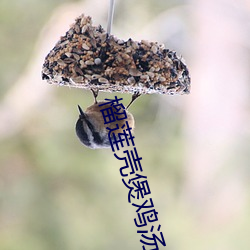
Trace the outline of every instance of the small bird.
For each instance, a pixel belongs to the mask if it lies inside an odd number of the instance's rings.
[[[133,133],[135,125],[134,118],[132,114],[127,110],[128,108],[140,94],[134,94],[131,101],[125,110],[128,119],[117,120],[108,124],[104,124],[103,116],[100,110],[112,107],[113,111],[116,112],[118,111],[114,108],[109,101],[97,101],[98,91],[91,90],[95,100],[94,104],[87,108],[85,112],[82,109],[78,104],[79,113],[79,117],[76,123],[76,133],[78,137],[82,144],[89,148],[94,149],[103,148],[107,148],[111,147],[108,134],[109,132],[106,127],[112,129],[116,128],[118,123],[119,128],[113,132],[117,135],[117,134],[123,132],[122,126],[128,122],[129,127],[131,128]]]

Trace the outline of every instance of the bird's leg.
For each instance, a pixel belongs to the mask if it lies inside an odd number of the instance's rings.
[[[132,96],[132,98],[130,102],[127,106],[126,109],[128,109],[135,100],[140,96],[142,95],[137,91],[138,92],[135,92]]]
[[[97,99],[99,91],[99,89],[94,90],[94,89],[91,88],[92,93],[94,97],[95,103],[96,104],[97,103]]]

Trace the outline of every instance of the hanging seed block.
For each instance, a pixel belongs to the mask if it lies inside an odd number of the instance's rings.
[[[62,37],[47,56],[43,65],[42,74],[42,78],[50,83],[60,85],[89,89],[97,89],[108,92],[134,93],[147,94],[155,93],[164,94],[185,94],[189,93],[190,87],[190,79],[188,70],[182,58],[176,55],[176,52],[164,48],[164,46],[154,42],[143,41],[137,42],[131,39],[124,41],[106,33],[106,31],[100,26],[97,27],[92,25],[91,17],[82,15],[78,17],[65,36]]]

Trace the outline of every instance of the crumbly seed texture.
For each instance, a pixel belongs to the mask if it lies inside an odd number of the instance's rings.
[[[76,20],[67,33],[57,43],[47,56],[43,65],[42,74],[42,78],[50,83],[60,85],[89,89],[97,89],[107,92],[112,92],[149,94],[153,93],[166,94],[185,94],[189,93],[190,87],[190,79],[188,70],[182,58],[176,55],[176,52],[164,48],[164,46],[154,42],[143,41],[137,42],[131,39],[124,41],[106,33],[106,31],[100,26],[97,27],[92,25],[91,17],[82,15],[76,19]]]

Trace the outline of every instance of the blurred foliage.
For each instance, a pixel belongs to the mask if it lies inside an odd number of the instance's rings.
[[[118,163],[109,150],[92,150],[82,147],[75,136],[74,124],[78,115],[76,107],[77,102],[86,108],[93,100],[90,93],[64,88],[56,88],[53,98],[44,103],[47,112],[37,112],[20,132],[11,138],[2,140],[0,144],[0,163],[1,167],[0,194],[0,248],[4,250],[55,249],[133,249],[141,248],[133,221],[135,215],[126,200],[127,194],[119,176]],[[2,0],[0,4],[0,26],[1,34],[0,41],[1,65],[0,69],[1,93],[2,98],[12,84],[24,70],[32,52],[39,32],[55,8],[65,1],[38,1],[34,0],[12,1]],[[156,195],[158,190],[154,185],[153,181],[163,174],[168,177],[160,182],[168,182],[165,196],[171,196],[171,188],[177,180],[181,178],[179,169],[181,142],[176,140],[176,136],[180,131],[179,119],[178,115],[165,125],[160,122],[155,111],[159,105],[157,97],[146,96],[137,100],[136,108],[132,106],[131,110],[135,117],[138,130],[136,137],[136,146],[144,159],[150,152],[152,158],[143,161],[143,167],[152,180],[151,187]],[[154,7],[154,11],[150,12],[151,17],[161,10],[164,0],[156,4],[152,1],[138,1],[135,8],[145,4],[144,9]],[[162,151],[151,153],[151,148],[158,147],[169,148],[166,156],[168,160],[162,158]],[[125,19],[121,12],[124,3],[117,8],[117,21]],[[128,103],[131,97],[127,95],[117,95],[124,98],[124,103]],[[100,93],[101,100],[111,95]],[[166,206],[164,201],[162,205],[158,203],[158,208]],[[150,131],[156,131],[157,125],[157,135]],[[55,88],[53,85],[47,88]]]
[[[14,0],[10,1],[6,0],[1,0],[0,5],[0,45],[0,53],[1,57],[0,64],[0,97],[2,97],[7,88],[15,81],[25,68],[31,54],[34,49],[34,46],[42,27],[53,11],[55,7],[65,2],[71,2],[67,0],[46,0],[42,1],[36,0]]]

